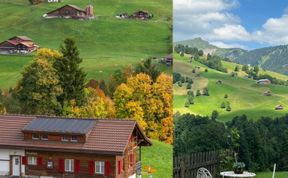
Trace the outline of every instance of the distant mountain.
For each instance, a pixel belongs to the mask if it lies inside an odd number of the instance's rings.
[[[234,60],[241,55],[248,51],[238,48],[228,48],[230,49],[225,48],[221,48],[211,44],[207,41],[206,41],[201,38],[194,38],[196,39],[182,41],[178,42],[175,42],[174,45],[180,44],[184,45],[188,45],[188,46],[197,48],[203,50],[205,54],[209,54],[208,53],[231,59],[232,60]]]
[[[174,44],[180,44],[187,45],[191,47],[195,47],[203,50],[205,54],[209,53],[212,54],[227,58],[238,63],[243,64],[258,65],[265,69],[281,73],[288,75],[288,45],[284,45],[271,47],[262,48],[249,51],[243,49],[237,48],[222,48],[215,46],[204,40],[200,38],[194,38],[196,39],[177,42]]]

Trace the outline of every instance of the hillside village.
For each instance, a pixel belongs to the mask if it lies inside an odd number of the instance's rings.
[[[287,76],[264,70],[258,67],[238,64],[223,58],[204,53],[196,48],[192,48],[176,45],[174,55],[175,59],[174,72],[174,112],[186,113],[187,112],[209,116],[214,112],[219,113],[218,119],[222,121],[227,121],[238,115],[245,114],[250,118],[259,119],[259,112],[272,117],[284,115],[288,105],[286,89],[288,88]]]

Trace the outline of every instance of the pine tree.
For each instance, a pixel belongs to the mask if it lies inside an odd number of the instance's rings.
[[[80,67],[82,60],[79,56],[79,51],[73,39],[69,38],[65,39],[64,43],[61,47],[60,50],[63,56],[57,60],[55,62],[55,69],[56,69],[59,76],[60,84],[63,90],[63,94],[58,98],[62,106],[63,106],[65,102],[69,102],[70,101],[75,100],[77,106],[78,106],[82,105],[85,101],[85,95],[84,91],[85,85],[85,79],[86,75]]]

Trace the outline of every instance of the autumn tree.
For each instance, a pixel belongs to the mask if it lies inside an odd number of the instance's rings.
[[[59,114],[61,110],[61,106],[57,99],[62,93],[62,90],[57,72],[53,67],[53,61],[57,58],[61,57],[60,53],[56,51],[48,49],[39,49],[32,63],[28,66],[25,69],[22,73],[22,78],[19,82],[17,89],[18,89],[17,93],[22,109],[22,113],[33,114],[43,114],[52,115]]]
[[[136,66],[135,71],[137,73],[144,73],[150,76],[153,81],[155,81],[160,74],[161,73],[158,69],[156,65],[157,64],[154,64],[151,58],[150,58],[140,63]]]
[[[135,76],[129,77],[126,83],[121,84],[116,90],[113,96],[114,98],[116,113],[117,117],[124,118],[133,118],[138,121],[145,131],[147,135],[154,139],[158,139],[164,141],[168,143],[172,143],[173,128],[172,115],[172,77],[164,74],[160,74],[154,83],[149,75],[142,73]]]
[[[63,107],[64,103],[73,100],[75,101],[77,106],[81,106],[85,101],[85,95],[84,91],[85,85],[85,79],[86,75],[80,67],[82,60],[79,55],[79,51],[74,40],[67,38],[61,46],[60,50],[62,54],[62,56],[55,61],[54,66],[57,71],[57,73],[59,77],[59,81],[61,86],[63,90],[63,92],[58,98],[58,99]]]

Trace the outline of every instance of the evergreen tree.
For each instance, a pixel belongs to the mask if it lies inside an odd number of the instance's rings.
[[[211,119],[215,121],[219,115],[218,111],[214,110],[211,115]]]
[[[201,96],[201,94],[200,90],[197,90],[196,92],[196,96]]]
[[[57,71],[62,89],[63,89],[63,93],[62,94],[58,99],[63,107],[65,102],[69,102],[70,101],[75,100],[77,106],[80,106],[84,104],[85,100],[85,95],[84,91],[85,85],[85,79],[86,75],[80,67],[82,60],[79,56],[79,51],[74,40],[69,38],[67,38],[61,46],[60,50],[63,56],[56,60],[55,63],[55,68]]]
[[[135,70],[136,74],[140,73],[144,73],[150,76],[153,80],[154,81],[156,81],[157,77],[162,73],[157,69],[157,65],[155,64],[153,64],[153,62],[151,58],[150,58],[148,59],[147,59],[143,62],[142,62],[136,66]]]
[[[192,86],[189,82],[186,87],[186,89],[191,89],[192,87]]]
[[[204,88],[203,91],[203,95],[208,96],[210,95],[209,92],[208,88]]]
[[[242,71],[247,72],[249,71],[249,69],[248,65],[243,65],[242,67]]]
[[[225,107],[226,109],[226,105],[225,102],[222,102],[220,106],[220,108],[224,109]]]

